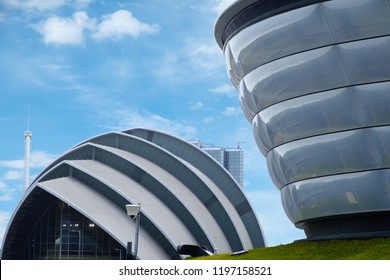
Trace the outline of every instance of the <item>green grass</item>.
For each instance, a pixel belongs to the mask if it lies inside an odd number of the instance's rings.
[[[230,254],[220,254],[206,257],[190,258],[196,260],[390,260],[390,238],[374,238],[376,239],[356,240],[342,240],[322,241],[316,242],[312,241],[302,242],[296,242],[289,244],[250,250],[245,254],[234,256],[230,256]]]

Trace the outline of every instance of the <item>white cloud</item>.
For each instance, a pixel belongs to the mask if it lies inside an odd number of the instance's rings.
[[[127,108],[125,109],[116,109],[109,112],[104,113],[100,112],[100,118],[105,121],[105,128],[111,130],[117,131],[139,127],[161,131],[170,134],[186,139],[192,139],[196,137],[197,132],[196,128],[183,122],[181,122],[162,117],[162,116],[145,111],[141,113],[137,109]]]
[[[14,199],[17,194],[22,188],[22,183],[24,179],[24,160],[18,160],[1,160],[0,163],[0,201],[10,201]],[[43,151],[32,151],[30,155],[30,171],[36,172],[41,170],[46,167],[55,160],[59,156]],[[30,183],[36,175],[30,177]]]
[[[215,47],[212,45],[203,44],[196,47],[192,52],[192,53],[194,56],[205,55],[213,55],[216,53],[220,53],[219,49]]]
[[[93,0],[3,0],[3,2],[7,5],[17,9],[26,10],[37,10],[41,11],[50,10],[54,10],[67,5],[69,6],[73,6],[76,8],[81,8],[86,6],[95,1]]]
[[[21,9],[28,9],[47,10],[56,9],[64,5],[65,5],[66,1],[64,0],[49,0],[51,1],[45,0],[3,0],[4,3],[14,8]]]
[[[153,62],[154,66],[150,71],[155,77],[160,82],[165,85],[176,85],[187,81],[193,77],[188,75],[189,70],[187,68],[189,67],[188,63],[188,59],[182,54],[180,48],[174,51],[170,50],[164,50],[156,61]]]
[[[0,160],[0,167],[12,168],[19,169],[19,168],[23,168],[24,164],[24,160]]]
[[[42,67],[49,70],[49,71],[53,71],[66,69],[70,69],[72,67],[69,65],[53,64],[45,64],[40,66]]]
[[[237,2],[237,0],[208,0],[203,4],[199,6],[194,6],[196,7],[194,8],[199,7],[203,10],[205,10],[209,12],[220,14],[221,13],[229,6],[234,2]]]
[[[229,97],[235,97],[237,96],[237,92],[231,84],[224,84],[217,87],[210,89],[210,93],[211,92],[218,95],[225,95]]]
[[[218,13],[220,13],[225,10],[228,6],[234,2],[238,1],[236,0],[214,0],[215,4],[214,2],[213,9]]]
[[[21,170],[10,170],[6,172],[3,178],[6,180],[19,180],[23,179],[23,171]]]
[[[10,187],[6,184],[4,182],[0,181],[0,201],[9,201],[13,199],[13,195],[15,191],[15,190]]]
[[[72,6],[74,6],[78,9],[83,8],[87,6],[96,0],[74,0],[70,2],[74,5]]]
[[[199,102],[194,103],[191,107],[191,110],[198,110],[204,107],[204,104],[203,103],[199,101]]]
[[[94,29],[96,23],[95,19],[90,19],[85,12],[75,12],[70,18],[66,18],[54,16],[41,23],[36,25],[35,28],[37,31],[43,35],[45,44],[70,45],[80,45],[84,43],[85,39],[84,34],[85,30],[90,30]]]
[[[30,157],[30,167],[33,168],[44,168],[48,166],[50,164],[56,159],[57,159],[58,155],[52,154],[45,151],[32,151]]]
[[[223,54],[213,41],[211,44],[203,43],[201,38],[187,38],[185,46],[177,45],[173,50],[172,48],[159,50],[161,53],[159,58],[153,61],[153,65],[156,65],[151,70],[154,75],[166,85],[168,84],[173,85],[201,79],[209,79],[221,75],[221,69],[225,68],[224,58]],[[226,74],[223,72],[223,78],[226,78]]]
[[[11,212],[1,211],[0,212],[0,246],[2,245],[3,237],[5,233],[6,228],[8,224],[9,220],[11,216]]]
[[[1,160],[0,163],[0,201],[9,201],[15,198],[17,192],[21,190],[24,177],[24,159],[18,159],[16,160]],[[52,154],[48,153],[44,151],[32,151],[30,155],[30,171],[35,172],[39,171],[46,167],[55,160],[59,156]],[[30,176],[30,183],[32,180],[36,176]]]
[[[130,36],[136,38],[142,34],[150,34],[155,33],[159,31],[159,27],[156,25],[151,25],[144,23],[133,17],[132,13],[126,10],[120,10],[115,13],[103,16],[102,20],[97,26],[96,32],[94,32],[93,37],[97,39],[108,39],[117,40],[127,36]]]
[[[53,16],[38,24],[34,25],[34,29],[43,35],[45,44],[66,45],[83,45],[86,39],[86,35],[90,34],[93,38],[101,40],[106,39],[117,40],[128,36],[136,38],[142,34],[151,34],[159,31],[158,25],[150,25],[142,22],[135,18],[129,11],[123,10],[116,11],[117,12],[103,16],[99,24],[95,18],[90,18],[86,12],[76,12],[70,17],[65,17]]]
[[[21,184],[24,178],[24,159],[17,160],[1,160],[0,163],[1,178],[0,185],[0,201],[8,201],[13,199]],[[59,156],[42,151],[32,151],[30,155],[30,167],[31,171],[39,169],[46,167]],[[17,187],[11,187],[5,183],[7,181],[18,182]],[[30,183],[32,180],[33,176],[30,177]],[[16,183],[12,183],[13,185]]]
[[[212,117],[207,117],[203,119],[203,121],[205,124],[209,124],[213,122],[214,122],[214,118]]]
[[[47,152],[43,151],[32,151],[30,155],[30,167],[33,168],[40,168],[45,167],[51,163],[51,162],[57,158],[57,155],[51,154]],[[8,168],[13,169],[23,169],[24,167],[24,159],[20,159],[16,160],[0,160],[0,167]]]
[[[237,107],[229,106],[230,107],[226,107],[224,111],[222,113],[223,115],[228,116],[239,116],[237,115],[241,114],[241,109]]]
[[[204,44],[206,43],[200,44],[198,42],[199,40],[190,39],[186,42],[189,44],[190,48],[189,54],[191,62],[194,68],[208,70],[208,71],[218,69],[218,71],[221,67],[225,67],[225,62],[224,57],[222,52],[214,42],[209,44]]]

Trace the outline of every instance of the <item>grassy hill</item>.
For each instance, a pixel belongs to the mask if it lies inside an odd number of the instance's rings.
[[[205,257],[192,258],[198,260],[283,260],[390,260],[390,238],[374,238],[376,239],[356,240],[339,240],[312,242],[296,242],[289,244],[250,250],[244,254],[233,256],[229,254],[222,254]]]

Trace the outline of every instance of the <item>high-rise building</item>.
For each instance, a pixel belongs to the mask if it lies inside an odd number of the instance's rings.
[[[225,55],[228,74],[233,85],[239,92],[241,104],[246,117],[252,125],[255,140],[260,150],[266,158],[269,172],[274,183],[281,193],[282,203],[288,218],[299,228],[303,228],[308,239],[318,239],[383,236],[390,236],[390,29],[390,0],[335,0],[331,1],[311,0],[241,0],[234,2],[222,12],[215,25],[215,38]]]
[[[189,141],[200,148],[210,155],[224,167],[225,167],[230,174],[234,177],[241,187],[243,187],[243,151],[239,146],[236,148],[228,148],[218,147],[211,145],[204,145],[198,140],[194,141]]]

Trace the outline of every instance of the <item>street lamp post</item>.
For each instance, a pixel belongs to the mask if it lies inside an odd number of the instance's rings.
[[[137,259],[138,249],[138,240],[140,225],[140,221],[141,205],[139,204],[127,204],[126,207],[127,214],[130,218],[131,219],[135,219],[136,221],[136,227],[134,243],[134,259]]]

